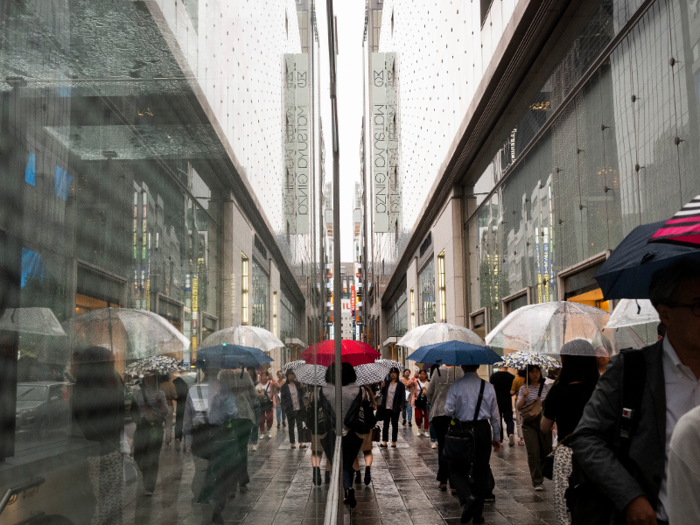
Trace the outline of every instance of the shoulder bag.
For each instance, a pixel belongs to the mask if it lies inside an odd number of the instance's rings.
[[[452,419],[445,438],[444,453],[446,458],[450,461],[463,465],[472,465],[474,456],[474,424],[478,421],[478,417],[482,403],[485,386],[486,382],[482,379],[481,381],[478,400],[475,411],[473,420],[464,422]]]
[[[267,412],[273,410],[274,404],[270,395],[270,383],[269,380],[264,391],[264,395],[260,403],[260,408],[262,412]]]
[[[529,404],[524,406],[519,410],[522,418],[524,422],[530,422],[535,420],[541,415],[542,409],[541,396],[544,385],[545,382],[541,383],[539,388],[538,395],[535,401]]]
[[[426,387],[422,383],[418,382],[417,385],[418,391],[416,395],[415,402],[415,409],[425,410],[427,408],[427,404]]]
[[[344,425],[351,430],[361,435],[368,434],[373,428],[376,422],[374,415],[372,406],[369,400],[366,400],[362,388],[360,388],[357,396],[353,402],[344,420]]]
[[[572,434],[569,434],[560,441],[558,443],[556,447],[552,451],[552,452],[545,457],[542,463],[542,473],[545,478],[549,479],[553,479],[554,458],[556,451]]]

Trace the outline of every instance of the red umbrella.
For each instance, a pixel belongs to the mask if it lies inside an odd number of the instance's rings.
[[[649,240],[649,242],[665,242],[677,244],[688,245],[695,247],[700,246],[700,194],[688,203],[660,228],[655,232]]]
[[[369,345],[361,341],[349,340],[341,340],[341,350],[342,362],[350,363],[353,366],[372,363],[381,355]],[[324,366],[330,366],[335,360],[335,343],[332,339],[311,345],[300,355],[300,359],[304,360],[309,364],[316,364]]]

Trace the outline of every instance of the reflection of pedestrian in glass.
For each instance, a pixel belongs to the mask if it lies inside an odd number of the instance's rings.
[[[182,377],[178,376],[173,381],[177,396],[176,401],[175,436],[175,447],[176,451],[179,451],[183,437],[183,428],[186,403],[189,387]]]
[[[282,371],[277,371],[277,381],[273,382],[273,386],[274,400],[276,412],[277,426],[278,430],[281,423],[283,427],[286,427],[286,415],[282,408],[281,401],[281,396],[280,391],[285,382],[284,376]]]
[[[234,488],[236,477],[236,469],[240,465],[238,445],[235,430],[234,422],[238,412],[233,391],[236,372],[229,370],[223,370],[219,375],[219,390],[214,394],[209,411],[209,423],[219,428],[216,434],[206,475],[206,481],[199,498],[200,503],[213,502],[212,524],[224,524],[222,512],[226,503],[227,496]]]
[[[92,347],[83,352],[79,365],[77,379],[73,391],[72,410],[78,428],[85,439],[99,443],[99,455],[88,457],[89,474],[96,500],[96,506],[91,524],[122,524],[123,458],[120,448],[121,434],[123,430],[125,413],[123,382],[114,369],[113,355],[108,349],[101,347]]]
[[[163,427],[168,411],[165,393],[158,388],[155,374],[147,373],[140,387],[134,393],[134,398],[139,408],[139,419],[134,437],[134,458],[143,475],[144,495],[151,496],[154,492],[158,474],[160,453],[163,441]]]
[[[260,408],[259,427],[259,436],[264,437],[271,438],[271,430],[273,422],[273,410],[274,406],[272,384],[271,377],[268,371],[263,371],[260,376],[260,381],[255,387]],[[265,433],[265,425],[267,422],[267,433]]]
[[[170,450],[171,446],[174,421],[173,422],[174,410],[174,404],[177,398],[177,392],[174,385],[170,379],[170,377],[166,375],[161,378],[160,385],[161,390],[165,393],[166,397],[167,407],[168,412],[165,419],[164,436],[165,450]]]
[[[261,408],[260,403],[260,399],[257,394],[252,400],[255,413],[254,426],[250,434],[249,440],[250,450],[252,451],[256,451],[259,437],[258,423],[260,418]],[[257,370],[253,367],[248,367],[247,370],[256,389],[259,384]]]
[[[244,368],[234,369],[235,374],[227,379],[231,382],[231,388],[236,400],[237,409],[237,416],[233,421],[233,428],[238,446],[238,452],[239,464],[236,470],[237,474],[236,481],[240,487],[240,492],[245,492],[250,481],[247,468],[249,438],[252,430],[257,427],[259,416],[255,412],[255,405],[257,394],[251,377]]]
[[[294,429],[296,422],[297,430],[297,434],[301,448],[305,448],[303,441],[303,432],[302,428],[303,424],[303,415],[302,411],[303,405],[303,394],[300,385],[296,380],[296,376],[292,370],[286,371],[286,381],[281,390],[281,402],[289,423],[289,437],[291,448],[296,448]]]

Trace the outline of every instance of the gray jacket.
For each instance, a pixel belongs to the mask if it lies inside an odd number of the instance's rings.
[[[445,410],[445,406],[447,395],[451,385],[457,380],[463,377],[464,373],[459,365],[450,369],[444,365],[437,368],[432,375],[428,385],[426,394],[430,407],[430,420],[439,416],[446,416]]]
[[[644,494],[651,504],[656,509],[665,466],[666,407],[665,386],[662,359],[663,352],[662,340],[643,349],[646,361],[646,379],[637,427],[632,437],[629,452],[633,473],[629,472],[618,460],[616,450],[619,443],[619,422],[622,410],[623,364],[619,356],[612,357],[606,373],[602,375],[577,427],[570,443],[575,458],[588,478],[597,486],[600,492],[607,495],[619,513],[636,497]]]

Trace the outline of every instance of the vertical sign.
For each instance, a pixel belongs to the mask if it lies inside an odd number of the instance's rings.
[[[387,190],[387,185],[389,164],[387,150],[387,128],[388,120],[386,100],[386,66],[384,53],[372,53],[372,65],[371,86],[372,102],[371,135],[371,168],[373,192],[372,203],[374,214],[374,232],[383,233],[389,232],[389,206]]]
[[[400,221],[401,198],[398,163],[399,159],[398,150],[398,128],[397,101],[395,66],[395,53],[385,53],[386,77],[387,139],[387,157],[388,165],[387,180],[388,186],[387,190],[388,198],[389,230],[393,232]]]
[[[353,313],[353,315],[356,309],[356,296],[355,287],[353,284],[351,287],[351,309]]]
[[[311,161],[309,154],[309,144],[310,132],[308,68],[308,54],[303,54],[294,55],[296,68],[294,76],[296,104],[295,132],[296,138],[296,154],[295,209],[297,221],[297,233],[304,234],[309,233],[309,166]]]
[[[291,233],[296,233],[296,220],[294,211],[295,205],[295,182],[296,160],[296,134],[295,130],[296,114],[295,94],[296,92],[294,79],[295,77],[295,64],[294,55],[285,55],[285,69],[286,73],[285,88],[284,155],[284,182],[283,199],[285,218]]]

